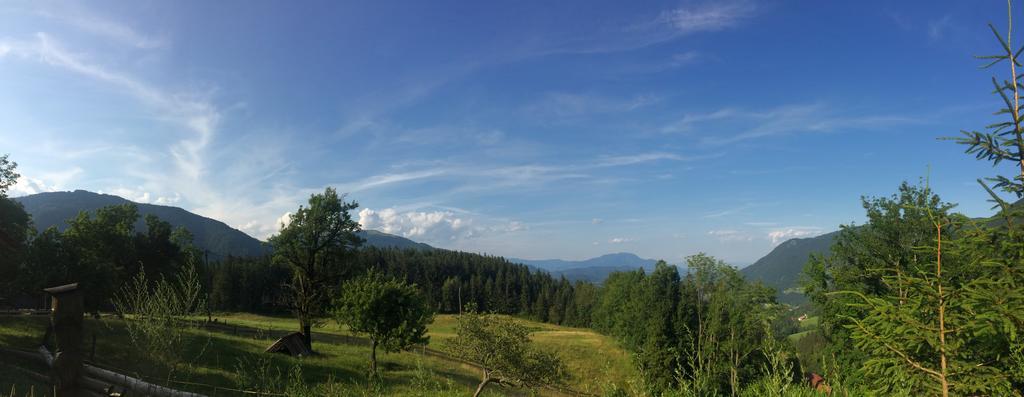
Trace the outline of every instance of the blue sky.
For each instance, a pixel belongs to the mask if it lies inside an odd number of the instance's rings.
[[[1005,27],[1005,3],[949,1],[816,2],[723,0],[651,2],[327,2],[296,7],[284,2],[5,2],[0,5],[0,153],[10,153],[24,176],[13,194],[80,189],[112,193],[137,201],[179,206],[223,221],[258,238],[265,238],[310,194],[332,185],[360,203],[363,225],[443,247],[517,257],[579,259],[622,250],[673,262],[702,251],[739,264],[751,263],[786,238],[812,236],[864,218],[858,197],[892,194],[900,182],[929,176],[932,187],[968,215],[987,215],[989,206],[974,179],[1013,169],[992,167],[962,154],[962,147],[935,138],[990,124],[998,102],[989,92],[991,73],[970,56],[997,50],[986,22]]]

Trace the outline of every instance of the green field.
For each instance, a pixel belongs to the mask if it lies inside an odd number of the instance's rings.
[[[91,334],[97,334],[95,362],[103,366],[177,388],[212,395],[241,395],[224,389],[250,389],[238,381],[244,376],[237,368],[263,368],[267,371],[260,378],[270,381],[285,382],[301,368],[302,384],[335,386],[341,395],[404,395],[408,396],[471,395],[479,376],[477,368],[425,351],[378,355],[383,373],[382,389],[368,390],[366,376],[370,348],[362,340],[354,338],[345,330],[330,322],[314,330],[314,348],[320,355],[307,358],[294,358],[279,354],[261,353],[277,337],[296,328],[295,319],[235,313],[216,315],[218,327],[188,330],[184,357],[190,357],[191,365],[177,370],[171,377],[173,382],[166,382],[166,376],[146,369],[155,367],[144,356],[134,353],[122,321],[112,317],[86,320],[86,351],[91,350]],[[576,329],[521,320],[532,330],[531,337],[541,347],[554,350],[562,357],[572,377],[564,386],[575,390],[597,394],[611,384],[623,385],[636,376],[627,354],[609,338],[585,329]],[[48,320],[45,316],[0,316],[0,347],[31,349],[38,345]],[[24,366],[28,364],[0,357],[0,369],[0,395],[7,396],[14,385],[20,395],[27,395],[30,388],[38,390],[45,386],[14,374],[11,365]],[[430,329],[430,349],[443,350],[444,341],[454,336],[455,317],[450,315],[438,315]],[[490,390],[490,395],[527,395],[527,391],[496,388]],[[553,390],[543,389],[540,395],[563,395]],[[30,368],[45,374],[45,368],[34,368]]]

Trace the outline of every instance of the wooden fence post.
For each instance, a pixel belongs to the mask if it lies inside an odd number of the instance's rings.
[[[83,328],[84,306],[82,295],[77,283],[43,289],[52,296],[51,305],[51,323],[56,343],[56,352],[52,366],[54,382],[54,397],[78,397],[82,392],[78,379],[82,371],[83,356],[81,350]]]

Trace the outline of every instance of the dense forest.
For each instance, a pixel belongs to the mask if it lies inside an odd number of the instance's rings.
[[[438,313],[458,313],[461,305],[472,304],[480,311],[519,315],[545,322],[575,326],[589,326],[596,286],[582,282],[570,283],[563,278],[557,280],[544,271],[531,270],[526,266],[509,262],[503,258],[456,251],[364,247],[351,253],[347,264],[355,274],[372,269],[418,287],[424,297]],[[287,312],[288,308],[284,286],[292,275],[288,268],[274,262],[271,257],[233,258],[211,263],[207,270],[210,283],[210,303],[213,310],[261,312]]]

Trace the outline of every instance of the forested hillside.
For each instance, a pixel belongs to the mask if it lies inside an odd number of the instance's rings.
[[[799,282],[805,265],[812,255],[827,253],[838,232],[834,232],[811,238],[799,238],[787,240],[776,247],[769,253],[754,263],[742,269],[741,273],[749,280],[761,281],[767,285],[778,290],[778,299],[782,302],[798,304],[807,302]]]
[[[35,228],[40,232],[50,227],[55,227],[61,232],[69,227],[68,221],[75,218],[82,211],[93,213],[103,207],[126,204],[134,204],[140,216],[133,225],[135,229],[144,231],[146,226],[143,220],[147,215],[153,215],[175,227],[184,227],[193,235],[196,246],[203,250],[208,250],[212,257],[221,258],[229,256],[253,256],[262,255],[268,252],[267,248],[259,241],[217,220],[197,215],[177,207],[132,202],[121,197],[107,194],[101,194],[80,190],[70,192],[49,192],[15,198],[32,217]]]

